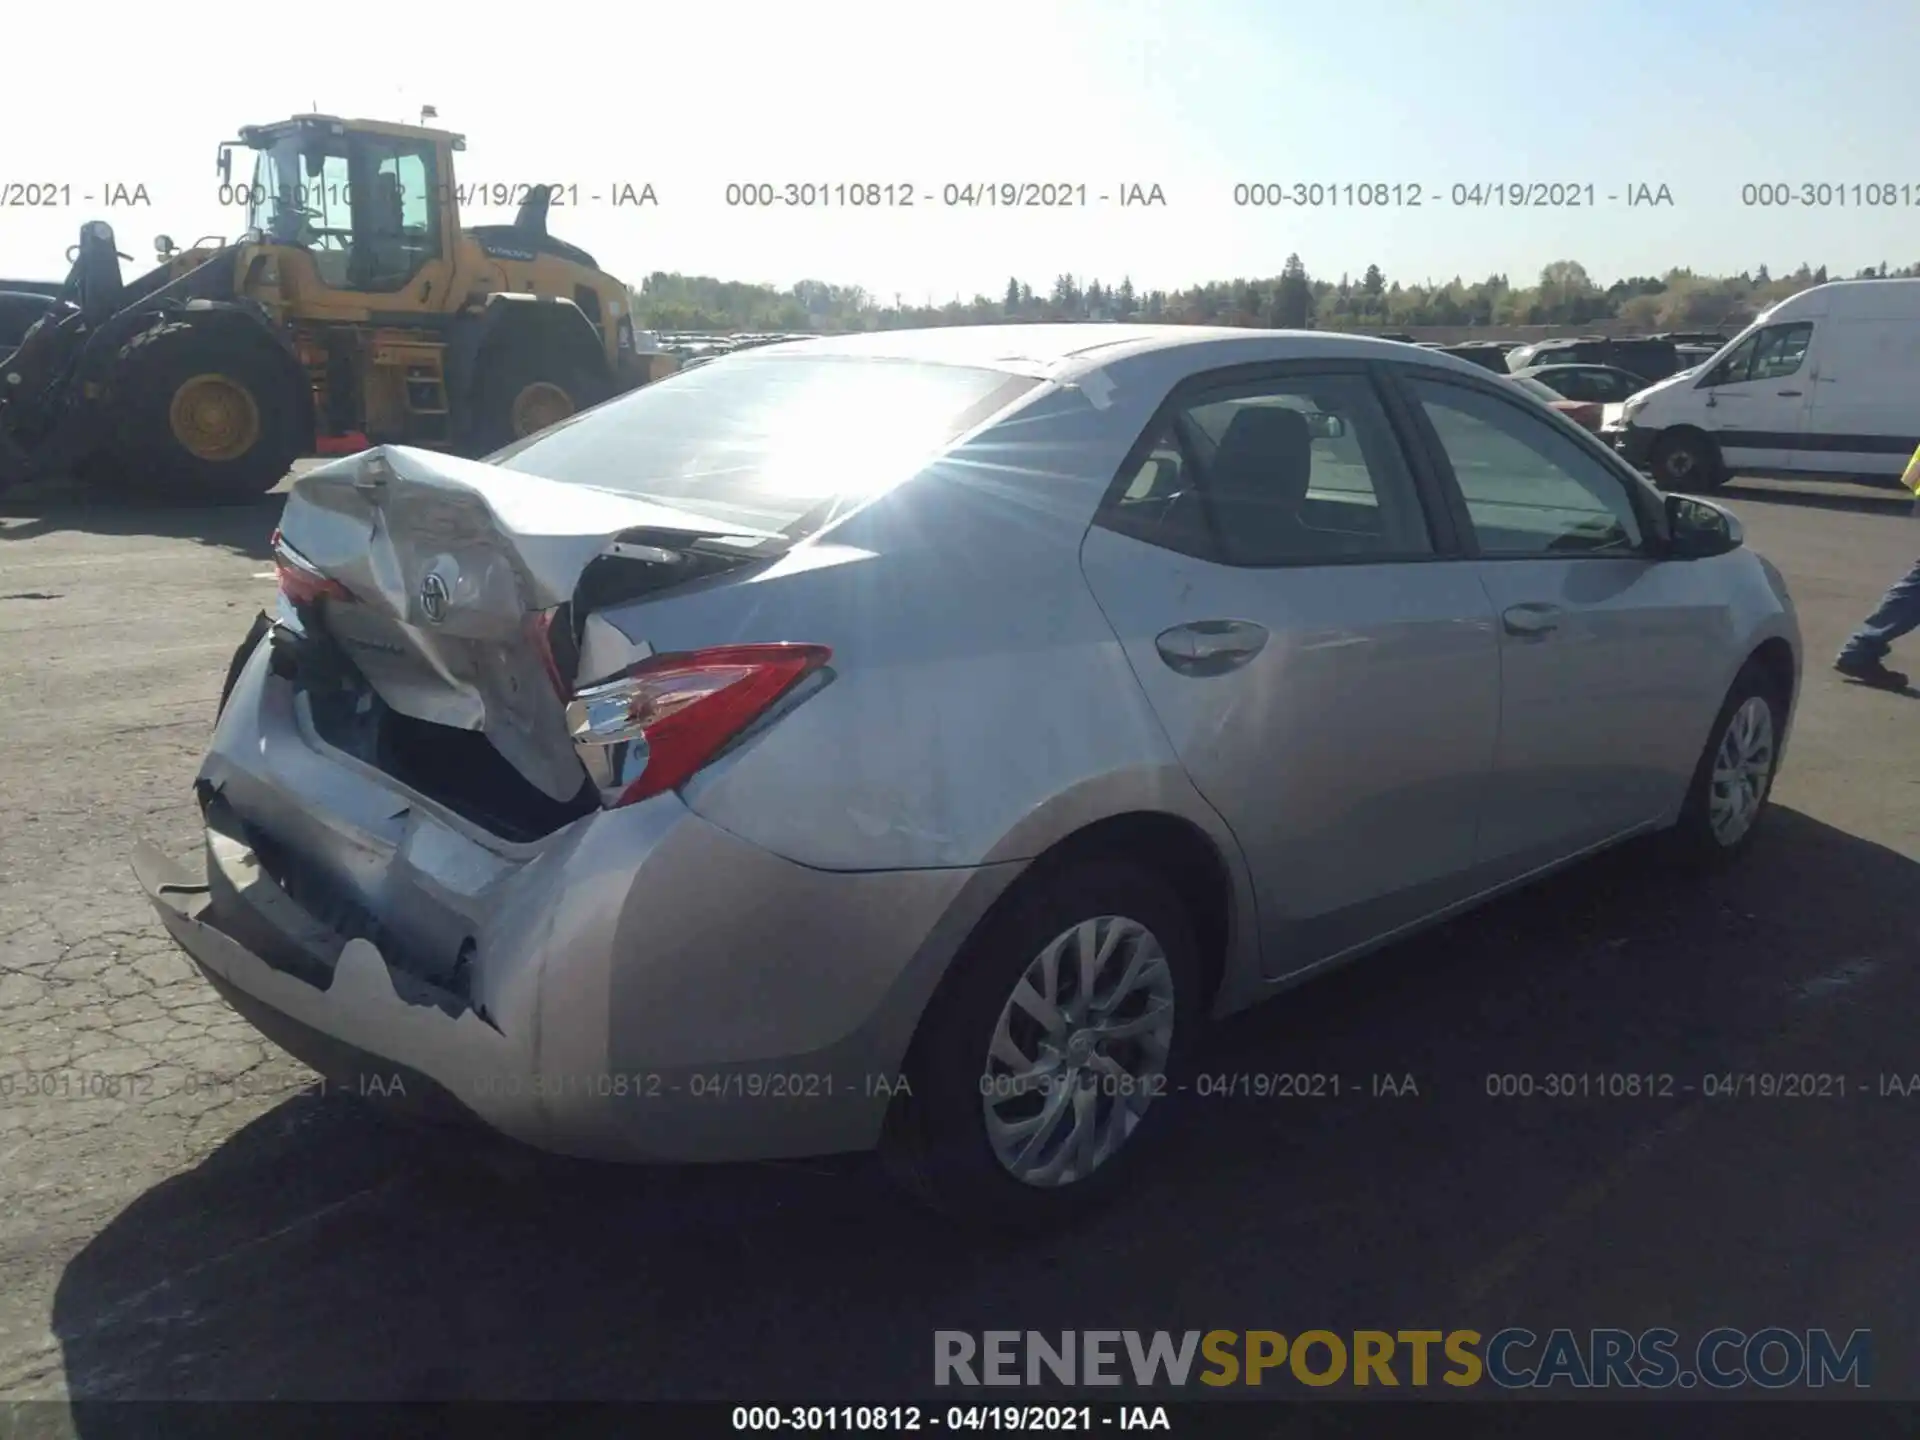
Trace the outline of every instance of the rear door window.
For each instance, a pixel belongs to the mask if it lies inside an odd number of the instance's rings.
[[[1197,395],[1162,420],[1142,462],[1126,477],[1105,518],[1114,528],[1166,547],[1242,566],[1300,565],[1422,556],[1434,552],[1424,510],[1378,397],[1364,375],[1289,375]]]

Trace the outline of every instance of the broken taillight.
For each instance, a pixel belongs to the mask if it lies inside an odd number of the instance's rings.
[[[649,657],[614,679],[581,691],[567,707],[568,728],[609,804],[628,805],[682,785],[804,679],[826,665],[832,655],[829,647],[805,644],[760,644],[721,647]]]
[[[324,598],[351,603],[355,598],[345,586],[320,570],[285,541],[277,528],[273,533],[270,542],[274,557],[280,594],[295,605],[307,605]]]

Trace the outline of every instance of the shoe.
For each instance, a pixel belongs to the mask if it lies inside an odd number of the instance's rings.
[[[1890,670],[1879,660],[1851,659],[1843,656],[1835,661],[1833,669],[1845,677],[1870,687],[1893,691],[1905,691],[1908,687],[1908,676],[1901,672]]]

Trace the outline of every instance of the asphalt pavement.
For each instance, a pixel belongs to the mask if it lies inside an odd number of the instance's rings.
[[[1736,483],[1725,495],[1793,586],[1812,663],[1769,831],[1742,867],[1706,882],[1675,877],[1638,847],[1612,855],[1342,971],[1222,1027],[1206,1070],[1346,1076],[1339,1099],[1181,1097],[1186,1121],[1157,1174],[1081,1232],[1018,1246],[970,1244],[897,1197],[865,1161],[629,1171],[493,1164],[381,1117],[378,1102],[313,1092],[302,1069],[228,1013],[163,935],[126,866],[137,837],[189,854],[198,834],[188,791],[229,654],[272,587],[266,544],[278,503],[230,511],[129,511],[57,493],[0,500],[0,1399],[233,1398],[909,1398],[930,1388],[934,1330],[1588,1327],[1872,1329],[1877,1395],[1920,1396],[1920,1251],[1913,1242],[1920,1145],[1920,699],[1846,685],[1824,667],[1842,637],[1920,549],[1920,524],[1882,494]],[[1588,1099],[1492,1097],[1488,1077],[1603,1073],[1672,1076],[1670,1094]],[[1704,1094],[1720,1076],[1844,1076],[1846,1095],[1821,1098]]]

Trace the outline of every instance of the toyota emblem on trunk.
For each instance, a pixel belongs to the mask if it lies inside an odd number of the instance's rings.
[[[445,580],[436,573],[429,573],[421,583],[419,598],[423,614],[429,622],[437,624],[445,620],[450,600],[450,592]]]

